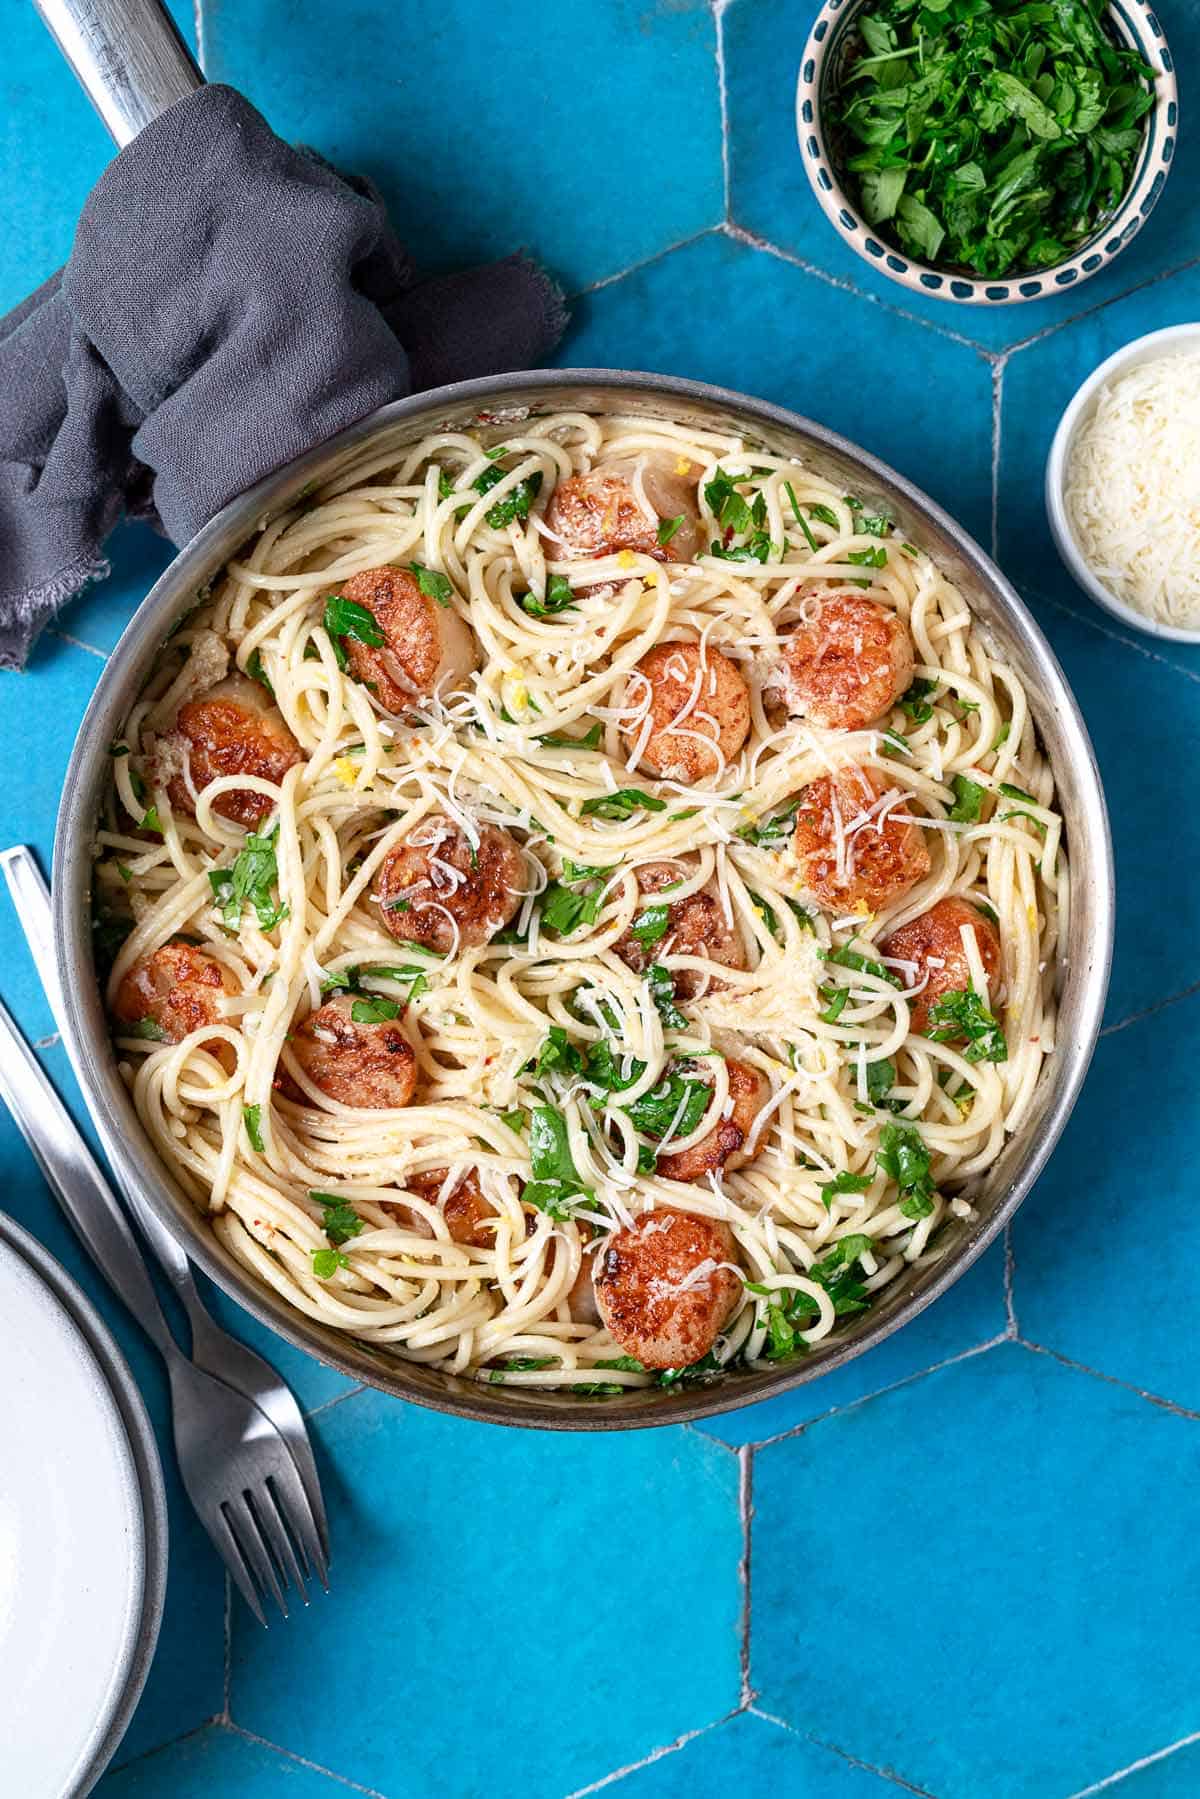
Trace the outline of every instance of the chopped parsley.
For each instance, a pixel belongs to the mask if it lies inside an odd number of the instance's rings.
[[[374,1024],[394,1021],[401,1014],[402,1008],[400,1004],[383,996],[377,996],[369,998],[356,999],[351,1006],[351,1019],[355,1024]]]
[[[342,640],[348,638],[369,647],[381,647],[385,642],[384,634],[370,610],[358,603],[337,595],[330,595],[325,601],[323,624],[328,635],[339,667],[344,670],[348,667],[348,659]]]
[[[1001,1063],[1007,1060],[1007,1046],[1002,1027],[972,986],[966,989],[943,993],[930,1008],[926,1034],[932,1041],[943,1042],[965,1041],[964,1058],[969,1063],[988,1062]]]
[[[673,1138],[683,1138],[695,1130],[703,1117],[711,1100],[712,1090],[708,1083],[672,1072],[658,1085],[641,1096],[626,1109],[636,1128],[645,1135],[660,1141],[670,1131]]]
[[[530,1161],[533,1179],[524,1186],[522,1199],[557,1221],[571,1217],[571,1201],[587,1205],[594,1200],[594,1194],[584,1186],[576,1169],[570,1147],[568,1128],[560,1112],[548,1106],[536,1106],[532,1111],[529,1132]]]
[[[872,1176],[854,1174],[847,1171],[841,1171],[829,1181],[823,1183],[820,1190],[823,1203],[826,1209],[831,1210],[834,1197],[849,1193],[861,1193],[867,1191],[871,1184]]]
[[[272,930],[288,916],[288,907],[271,897],[278,880],[276,849],[278,830],[277,825],[268,836],[248,835],[245,845],[230,868],[210,870],[208,876],[215,904],[221,911],[224,924],[230,931],[238,929],[244,905],[248,902],[255,911],[260,928],[264,931]]]
[[[668,546],[683,524],[685,515],[681,514],[668,519],[661,519],[656,532],[658,545],[664,548]]]
[[[936,1191],[930,1175],[930,1154],[917,1129],[908,1125],[887,1123],[883,1128],[877,1149],[876,1158],[878,1170],[896,1183],[899,1189],[899,1210],[906,1217],[917,1221],[933,1212]]]
[[[765,819],[761,819],[740,828],[737,834],[742,840],[756,847],[761,847],[776,844],[790,835],[794,824],[795,817],[801,802],[801,797],[797,796],[781,811]]]
[[[261,1130],[261,1104],[242,1106],[243,1121],[247,1136],[253,1149],[260,1154],[266,1149]]]
[[[666,810],[666,802],[660,798],[635,788],[623,788],[611,793],[596,796],[584,802],[581,808],[581,816],[593,815],[607,820],[622,821],[628,820],[639,809],[654,813]]]
[[[309,1198],[323,1208],[322,1226],[331,1244],[338,1247],[360,1234],[365,1228],[364,1222],[350,1203],[335,1196],[319,1191],[310,1191]]]
[[[533,502],[543,485],[542,470],[535,470],[516,484],[506,495],[495,503],[486,513],[486,523],[494,529],[502,529],[514,522],[527,520]],[[504,478],[506,472],[494,462],[472,484],[477,493],[486,494]],[[502,448],[495,453],[501,456],[504,452]]]
[[[903,984],[899,975],[879,961],[870,958],[848,946],[842,946],[831,950],[818,949],[816,953],[821,960],[858,972],[866,974],[897,987]]]
[[[924,677],[916,677],[899,702],[901,708],[914,724],[921,725],[933,717],[933,709],[928,700],[937,693],[937,682]]]
[[[561,575],[550,575],[546,584],[544,597],[540,599],[531,591],[520,596],[519,604],[530,617],[541,617],[557,615],[574,606],[576,597],[567,578]]]
[[[973,823],[979,820],[986,791],[984,787],[961,774],[955,774],[951,783],[955,799],[948,816],[952,822]]]
[[[670,906],[664,902],[646,906],[635,919],[630,927],[630,934],[647,950],[661,940],[668,932],[670,920]]]
[[[420,592],[445,608],[449,605],[454,591],[452,583],[443,573],[429,569],[414,561],[407,566],[415,578]]]
[[[151,1017],[144,1017],[128,1027],[124,1034],[137,1039],[159,1042],[169,1041],[167,1033],[158,1021]]]
[[[347,1256],[335,1248],[323,1248],[311,1251],[312,1270],[315,1277],[321,1280],[330,1280],[339,1268],[348,1269],[350,1265]]]
[[[246,673],[254,680],[264,687],[267,692],[274,698],[274,689],[266,673],[262,659],[260,649],[256,647],[246,663]]]
[[[674,1003],[674,979],[668,968],[656,963],[649,968],[646,975],[652,998],[664,1025],[669,1029],[686,1029],[687,1018]]]
[[[557,734],[545,734],[535,740],[544,747],[552,747],[576,750],[595,750],[600,748],[603,732],[603,726],[598,721],[588,729],[584,736],[578,738]]]
[[[844,62],[841,88],[832,98],[829,123],[838,168],[868,224],[903,250],[941,269],[961,269],[985,280],[1040,270],[1062,261],[1097,232],[1116,209],[1132,177],[1142,145],[1142,119],[1155,103],[1151,71],[1138,53],[1117,40],[1099,0],[925,0],[874,0],[856,18],[858,40]]]

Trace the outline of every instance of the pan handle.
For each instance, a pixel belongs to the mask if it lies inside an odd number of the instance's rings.
[[[119,149],[133,139],[143,127],[174,103],[201,87],[205,79],[160,0],[35,0],[35,5]]]

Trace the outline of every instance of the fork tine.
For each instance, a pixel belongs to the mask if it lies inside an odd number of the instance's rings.
[[[327,1559],[305,1487],[292,1459],[289,1455],[285,1462],[274,1469],[270,1477],[279,1511],[291,1534],[298,1544],[308,1567],[315,1572],[324,1590],[329,1591]]]
[[[309,1597],[288,1532],[280,1515],[272,1487],[272,1476],[247,1495],[252,1511],[257,1518],[282,1576],[285,1589],[290,1583],[306,1607],[309,1603]]]
[[[271,1593],[285,1619],[288,1615],[288,1607],[275,1567],[265,1546],[257,1519],[248,1504],[244,1494],[236,1494],[222,1501],[222,1509],[232,1534],[260,1589]]]
[[[226,1568],[250,1610],[263,1627],[267,1629],[267,1620],[259,1599],[249,1576],[245,1560],[222,1509],[217,1506],[214,1510],[201,1512],[197,1507],[197,1513]]]

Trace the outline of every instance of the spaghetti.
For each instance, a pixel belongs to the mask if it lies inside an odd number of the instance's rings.
[[[596,1318],[605,1256],[684,1219],[714,1222],[729,1251],[698,1258],[683,1279],[650,1273],[657,1307],[709,1289],[721,1304],[697,1373],[800,1355],[914,1266],[935,1257],[971,1190],[1026,1115],[1054,1035],[1053,974],[1068,882],[1051,776],[1015,673],[993,655],[957,589],[883,516],[802,466],[729,437],[652,420],[570,414],[428,436],[401,456],[365,446],[353,467],[262,528],[172,637],[115,750],[113,787],[98,834],[97,913],[116,950],[107,986],[122,1070],[154,1147],[234,1256],[305,1315],[409,1359],[507,1384],[607,1392],[680,1377]],[[787,645],[832,603],[864,596],[912,648],[904,692],[870,725],[837,729],[788,689]],[[381,570],[403,570],[454,619],[431,691],[385,705],[378,615],[345,599]],[[201,779],[177,721],[232,673],[248,676],[295,751]],[[457,923],[489,831],[514,846],[505,922]],[[863,894],[855,878],[899,829],[919,850],[905,891]],[[719,662],[745,686],[745,739],[726,755],[714,673]],[[624,486],[566,529],[566,483],[609,469]],[[665,724],[692,753],[653,757],[656,693],[678,681]],[[820,790],[826,861],[798,855]],[[937,917],[953,921],[949,958],[923,930]],[[408,1104],[390,1083],[403,1063],[413,1073]],[[429,879],[395,875],[420,850]],[[732,1130],[739,1155],[706,1155]],[[340,1081],[321,1074],[348,1046]],[[478,666],[460,654],[468,624]]]

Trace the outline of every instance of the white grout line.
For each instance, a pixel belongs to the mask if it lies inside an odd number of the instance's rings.
[[[728,223],[731,213],[731,165],[728,99],[724,31],[724,17],[731,0],[711,0],[715,34],[715,52],[720,114],[723,188],[723,218]]]
[[[820,1423],[855,1409],[875,1399],[897,1391],[930,1375],[987,1352],[1012,1340],[1007,1330],[985,1341],[873,1391],[857,1397],[787,1430],[748,1445],[752,1450],[758,1450],[798,1436]]]
[[[1200,257],[1194,257],[1175,267],[1164,269],[1105,299],[1100,300],[1061,320],[1048,325],[1010,346],[1008,354],[1015,354],[1040,343],[1068,326],[1106,310],[1157,284],[1187,272],[1200,265]]]
[[[641,258],[622,269],[576,290],[567,297],[569,302],[602,290],[650,267],[677,251],[684,249],[723,229],[721,224],[705,227]]]
[[[992,424],[991,447],[991,554],[993,561],[999,562],[999,496],[1001,455],[1003,379],[1007,356],[1002,354],[992,366]]]
[[[724,233],[741,244],[772,256],[840,291],[850,293],[894,316],[901,317],[923,329],[969,349],[989,364],[997,361],[1003,353],[994,351],[961,334],[911,313],[881,296],[867,292],[845,277],[835,275],[730,220],[723,227]]]
[[[717,1728],[739,1714],[739,1710],[727,1714],[714,1722],[684,1733],[671,1743],[655,1749],[642,1759],[626,1765],[581,1788],[575,1789],[567,1795],[567,1799],[582,1799],[624,1778],[630,1774],[670,1756],[691,1742]]]
[[[1137,1386],[1131,1382],[1083,1363],[1059,1351],[1019,1335],[1015,1340],[1019,1346],[1033,1353],[1055,1361],[1061,1365],[1133,1394],[1147,1403],[1172,1415],[1200,1423],[1200,1413],[1163,1396]]]
[[[362,1383],[347,1391],[333,1396],[303,1413],[304,1417],[309,1420],[324,1414],[331,1409],[360,1394],[368,1391],[366,1384]]]
[[[748,1709],[756,1696],[751,1683],[751,1533],[753,1514],[753,1449],[744,1446],[739,1452],[739,1513],[742,1529],[742,1553],[739,1568],[743,1597],[741,1623],[740,1665],[741,1673],[741,1706]]]
[[[799,1738],[853,1766],[874,1775],[924,1799],[935,1799],[929,1790],[913,1783],[893,1769],[868,1762],[833,1743],[797,1728],[784,1719],[753,1705],[748,1708],[749,1713]]]
[[[1153,1752],[1122,1769],[1070,1795],[1070,1799],[1085,1799],[1089,1796],[1110,1788],[1127,1777],[1164,1760],[1179,1750],[1200,1742],[1200,1732],[1195,1732],[1158,1751]]]
[[[1011,1218],[1004,1229],[1004,1288],[1005,1306],[1008,1323],[1007,1335],[1014,1340],[1019,1337],[1019,1329],[1016,1315],[1014,1294],[1015,1272],[1015,1257],[1013,1243],[1013,1226]]]
[[[223,1727],[231,1733],[268,1749],[293,1763],[318,1774],[368,1799],[388,1799],[379,1790],[356,1781],[233,1722],[229,1721]]]
[[[47,633],[103,661],[108,661],[108,652],[80,640],[55,626],[48,626]]]
[[[1124,633],[1117,625],[1112,615],[1106,613],[1098,605],[1084,611],[1078,609],[1023,580],[1018,580],[1016,584],[1025,592],[1040,602],[1054,607],[1065,615],[1129,649],[1195,683],[1200,683],[1200,673],[1173,661],[1159,650],[1150,647],[1149,642]]]
[[[1168,1007],[1197,995],[1200,991],[1200,982],[1195,982],[1188,987],[1161,1000],[1142,1008],[1119,1021],[1103,1028],[1099,1034],[1100,1038],[1105,1038],[1147,1019]]]
[[[193,0],[193,10],[196,47],[196,59],[202,73],[206,73],[206,53],[203,4],[203,0]]]
[[[40,1051],[47,1050],[57,1045],[61,1040],[61,1034],[56,1032],[50,1036],[37,1040],[33,1044],[33,1049]]]

